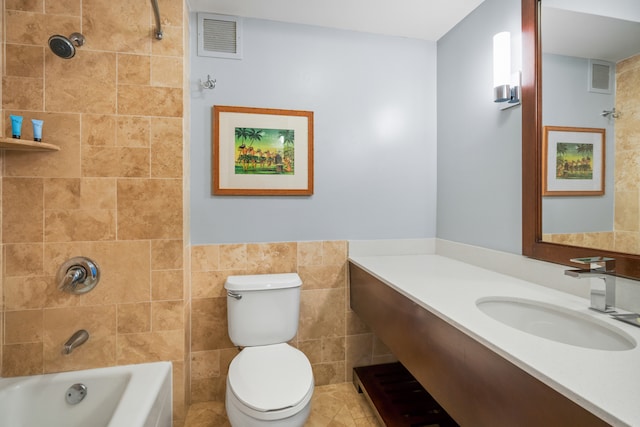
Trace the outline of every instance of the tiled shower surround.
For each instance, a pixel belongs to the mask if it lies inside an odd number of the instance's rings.
[[[616,238],[616,250],[640,254],[640,185],[638,166],[640,159],[640,146],[637,141],[640,133],[640,121],[638,115],[640,108],[640,54],[616,64],[616,108],[622,113],[616,121],[615,188],[615,208],[614,227]]]
[[[2,65],[2,136],[10,135],[9,113],[24,116],[23,139],[32,139],[30,118],[44,119],[43,141],[60,146],[61,151],[51,153],[0,151],[2,201],[2,273],[0,283],[0,373],[5,377],[163,360],[174,362],[174,426],[182,426],[188,403],[223,399],[226,365],[237,352],[226,336],[226,301],[222,288],[226,275],[298,271],[303,280],[300,330],[292,343],[309,356],[318,385],[348,381],[351,365],[390,360],[389,353],[348,309],[346,266],[347,246],[345,241],[189,246],[185,192],[188,136],[184,73],[188,61],[186,11],[183,0],[160,0],[164,39],[157,42],[152,36],[154,24],[150,2],[121,0],[5,0],[4,5]],[[69,258],[82,255],[92,258],[101,266],[102,280],[91,293],[76,297],[58,291],[54,277],[59,266]],[[83,32],[87,42],[70,61],[55,57],[45,44],[52,34],[68,35],[76,31]],[[90,332],[90,340],[68,356],[61,355],[61,345],[76,331],[83,328]]]
[[[153,17],[150,1],[105,0],[9,0],[3,1],[2,136],[11,136],[9,114],[23,115],[23,139],[32,140],[31,118],[43,119],[43,141],[60,146],[60,151],[48,153],[5,151],[2,155],[2,232],[4,337],[2,343],[2,377],[163,360],[174,362],[174,415],[178,426],[187,414],[189,376],[188,325],[190,309],[188,271],[189,250],[185,231],[183,147],[185,110],[186,14],[184,0],[160,0],[165,38],[159,42],[152,37]],[[101,266],[102,278],[96,289],[81,297],[57,292],[54,277],[59,266],[68,258],[83,255],[93,259]],[[67,36],[73,32],[83,32],[86,42],[69,61],[55,56],[46,45],[49,36],[56,34]],[[61,346],[77,329],[88,329],[91,339],[68,356],[61,355]]]

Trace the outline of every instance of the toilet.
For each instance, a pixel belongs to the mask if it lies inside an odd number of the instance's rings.
[[[243,348],[230,364],[227,379],[225,405],[230,424],[235,427],[257,427],[261,426],[302,427],[310,414],[314,382],[311,365],[304,353],[286,343],[297,334],[299,315],[301,278],[295,273],[235,276],[230,276],[226,279],[228,331],[231,341],[237,346]]]

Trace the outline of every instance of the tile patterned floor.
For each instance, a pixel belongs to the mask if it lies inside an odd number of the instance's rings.
[[[362,394],[358,394],[352,383],[316,386],[312,400],[311,414],[304,427],[382,427]],[[204,402],[191,405],[188,411],[184,427],[230,427],[225,412],[224,403],[218,402]]]

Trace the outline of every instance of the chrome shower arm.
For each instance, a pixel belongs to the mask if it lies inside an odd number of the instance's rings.
[[[162,40],[163,36],[163,32],[161,26],[161,22],[159,9],[158,2],[157,0],[150,0],[152,5],[155,17],[156,25],[155,34],[155,38],[158,40]]]

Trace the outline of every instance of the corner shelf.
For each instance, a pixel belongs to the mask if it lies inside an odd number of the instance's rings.
[[[59,151],[61,148],[55,145],[41,142],[31,141],[13,138],[0,137],[0,150],[27,151]]]

